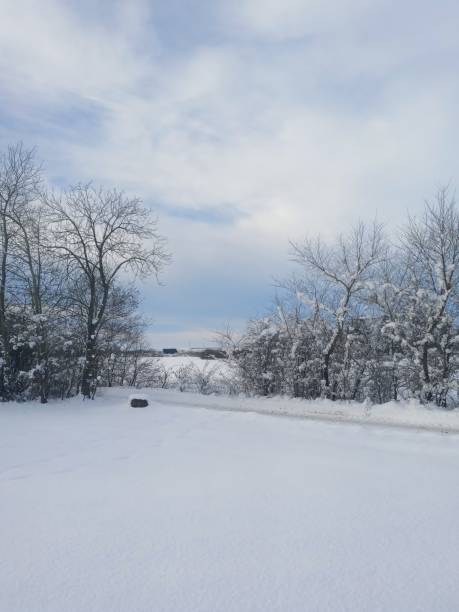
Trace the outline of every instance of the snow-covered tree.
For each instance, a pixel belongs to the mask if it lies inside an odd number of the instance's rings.
[[[64,261],[72,271],[78,271],[84,289],[86,317],[86,331],[84,363],[81,385],[81,391],[84,397],[92,397],[97,384],[98,339],[104,324],[106,311],[113,287],[121,273],[128,272],[134,277],[158,274],[168,258],[163,239],[157,232],[156,223],[149,210],[143,206],[138,198],[131,198],[116,190],[97,189],[90,185],[79,185],[59,196],[49,194],[45,200],[51,231],[52,240],[49,246]]]
[[[45,403],[49,396],[65,397],[81,390],[87,398],[94,390],[108,350],[118,354],[117,367],[126,359],[129,363],[125,374],[131,382],[147,372],[138,354],[143,342],[143,326],[135,313],[138,303],[132,288],[123,283],[129,271],[131,284],[134,277],[152,273],[157,274],[168,259],[162,237],[157,233],[155,220],[138,199],[128,197],[117,191],[97,190],[90,186],[77,186],[59,196],[44,193],[41,166],[36,162],[34,150],[27,150],[20,144],[8,147],[0,158],[0,400],[38,397]]]
[[[381,402],[413,397],[442,406],[458,404],[459,340],[459,295],[458,291],[459,245],[459,216],[455,202],[445,188],[438,192],[434,203],[426,203],[423,216],[418,219],[410,217],[398,240],[393,240],[390,249],[377,223],[369,227],[359,224],[348,234],[327,245],[319,239],[308,239],[302,244],[293,244],[294,260],[301,265],[301,274],[279,284],[284,293],[268,316],[250,323],[231,354],[246,392],[261,394],[285,393],[298,397],[315,398],[320,396],[335,399]]]
[[[322,379],[323,395],[332,399],[336,398],[338,388],[343,379],[348,362],[344,359],[341,368],[333,368],[333,358],[340,344],[348,346],[352,339],[347,337],[351,319],[361,316],[361,303],[359,299],[376,266],[385,256],[385,246],[381,226],[375,223],[369,228],[360,222],[348,235],[340,235],[335,245],[326,245],[319,239],[306,239],[303,244],[293,244],[295,261],[303,267],[309,281],[304,286],[304,291],[299,291],[300,297],[326,320],[324,331],[328,332],[325,345],[322,351]],[[321,288],[320,293],[316,290],[318,284]]]

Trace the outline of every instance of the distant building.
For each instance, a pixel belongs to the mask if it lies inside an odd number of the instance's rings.
[[[162,352],[163,352],[164,355],[168,355],[177,354],[177,352],[178,352],[176,348],[163,348]]]

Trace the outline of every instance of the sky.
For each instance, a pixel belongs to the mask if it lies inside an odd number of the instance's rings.
[[[246,319],[266,314],[275,292],[274,280],[291,274],[290,243],[318,233],[329,239],[358,220],[379,219],[395,232],[410,209],[413,214],[445,183],[457,187],[457,164],[459,77],[459,3],[451,0],[223,0],[0,0],[0,148],[21,140],[28,146],[36,146],[50,182],[57,187],[91,180],[107,187],[115,186],[141,198],[158,216],[160,232],[167,237],[173,260],[158,285],[152,280],[142,283],[143,311],[155,322],[148,336],[153,346],[203,346],[213,341],[215,331],[225,327],[242,330]]]

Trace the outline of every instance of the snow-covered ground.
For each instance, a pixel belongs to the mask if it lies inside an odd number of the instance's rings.
[[[168,389],[159,389],[154,391],[156,399],[168,404],[176,404],[206,408],[214,410],[225,410],[304,418],[315,420],[401,427],[439,431],[445,433],[459,433],[459,409],[447,410],[431,405],[422,405],[416,400],[396,402],[395,401],[380,405],[373,405],[365,403],[324,400],[313,401],[282,396],[266,397],[256,397],[212,395],[206,396],[195,393],[183,393]]]
[[[93,402],[74,400],[42,406],[38,404],[8,404],[0,407],[0,612],[20,612],[283,611],[450,611],[459,609],[459,480],[459,436],[433,432],[273,417],[250,412],[206,409],[192,405],[194,398],[209,408],[223,399],[153,391],[148,409],[128,408],[129,390],[111,390]],[[240,400],[231,406],[244,410]]]
[[[223,368],[227,367],[228,363],[227,359],[203,359],[198,356],[183,354],[175,354],[171,355],[167,355],[156,357],[155,359],[164,365],[170,367],[176,367],[191,364],[201,368],[211,365],[218,365]]]
[[[189,355],[179,355],[162,356],[155,358],[155,361],[167,369],[172,372],[180,368],[188,366],[194,367],[200,370],[211,369],[215,370],[216,372],[227,373],[231,373],[231,367],[226,359],[201,359],[200,357]]]

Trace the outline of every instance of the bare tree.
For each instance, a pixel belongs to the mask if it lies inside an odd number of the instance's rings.
[[[423,399],[430,402],[433,398],[433,385],[429,355],[434,350],[440,357],[441,363],[439,379],[443,380],[440,403],[446,403],[446,392],[444,385],[449,377],[449,373],[452,337],[451,328],[452,322],[457,313],[451,316],[450,310],[457,293],[459,266],[459,216],[454,198],[450,196],[446,187],[438,191],[434,204],[426,202],[424,215],[420,220],[410,217],[402,237],[402,248],[407,261],[410,274],[408,292],[413,296],[411,318],[416,317],[416,333],[410,342],[414,356],[422,368]]]
[[[33,203],[27,202],[24,206],[11,212],[8,217],[17,230],[14,241],[14,252],[11,268],[12,276],[19,282],[22,291],[27,298],[30,305],[31,318],[35,328],[36,348],[35,353],[36,357],[35,364],[40,392],[41,403],[46,403],[49,391],[48,362],[49,355],[47,335],[47,318],[51,304],[55,305],[60,301],[61,289],[60,283],[61,277],[58,271],[58,267],[44,246],[46,239],[46,226],[43,220],[43,209]]]
[[[304,295],[305,300],[318,312],[323,313],[332,326],[332,331],[322,353],[323,362],[322,367],[323,392],[326,397],[335,398],[335,392],[330,377],[330,364],[339,341],[343,340],[346,322],[355,304],[354,299],[364,288],[373,267],[384,257],[385,247],[381,226],[375,222],[369,229],[361,222],[346,236],[341,235],[335,245],[327,246],[319,238],[315,240],[306,239],[303,244],[293,243],[293,259],[305,269],[307,275],[312,275],[317,283],[325,285],[320,292],[314,289],[314,295]],[[318,293],[324,297],[324,302],[317,302]]]
[[[76,186],[60,196],[48,195],[45,199],[51,230],[50,249],[55,250],[71,269],[77,270],[81,275],[87,297],[86,310],[86,336],[85,357],[80,391],[85,398],[93,397],[97,383],[97,347],[98,337],[104,322],[109,297],[115,282],[123,274],[144,277],[153,274],[157,276],[169,259],[164,240],[157,231],[156,221],[138,198],[131,198],[116,190],[96,189],[91,184]]]
[[[0,267],[0,337],[2,344],[2,353],[0,369],[0,395],[3,400],[7,399],[8,392],[5,386],[5,368],[11,368],[9,335],[6,318],[7,312],[7,295],[8,277],[10,269],[9,262],[11,255],[11,242],[18,229],[13,219],[18,219],[24,206],[37,195],[41,180],[41,169],[35,160],[35,151],[25,149],[21,143],[7,147],[6,152],[0,155],[0,238],[1,244]]]

